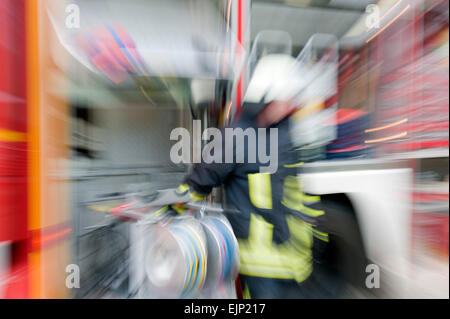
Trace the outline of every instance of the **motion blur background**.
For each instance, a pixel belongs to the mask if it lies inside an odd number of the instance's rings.
[[[113,231],[102,226],[109,218],[108,209],[126,201],[130,193],[145,192],[178,186],[190,166],[170,162],[170,131],[177,126],[192,129],[192,118],[202,120],[202,127],[220,127],[232,121],[239,112],[255,59],[274,49],[314,63],[314,36],[322,34],[336,38],[336,70],[333,87],[324,93],[324,109],[330,109],[327,126],[333,129],[333,138],[315,147],[298,147],[305,164],[303,184],[310,193],[336,195],[352,214],[366,257],[383,269],[380,290],[376,297],[448,298],[449,180],[449,94],[449,3],[445,0],[221,0],[0,0],[0,298],[75,298],[127,297],[122,288],[130,276],[127,225],[118,225]],[[80,289],[67,289],[65,267],[70,264],[80,265]],[[324,92],[313,76],[306,86],[310,90]],[[317,118],[311,117],[305,127],[313,127]],[[397,281],[383,280],[384,275],[397,277]]]

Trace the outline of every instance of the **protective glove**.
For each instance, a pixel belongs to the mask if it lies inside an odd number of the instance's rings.
[[[175,193],[184,199],[189,195],[188,197],[191,201],[195,202],[204,200],[206,197],[206,195],[203,195],[191,190],[188,184],[182,184],[176,189]],[[171,208],[180,214],[182,214],[186,212],[189,208],[186,203],[186,201],[181,201],[177,203],[172,205],[171,204]]]

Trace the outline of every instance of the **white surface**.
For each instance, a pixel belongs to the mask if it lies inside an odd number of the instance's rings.
[[[439,260],[430,256],[422,255],[419,260],[412,264],[410,276],[408,281],[407,298],[442,298],[449,299],[449,265],[448,260]]]
[[[350,199],[355,209],[360,226],[365,248],[369,258],[381,268],[388,270],[392,277],[389,281],[392,285],[390,292],[397,297],[405,297],[407,289],[406,284],[402,279],[407,272],[411,257],[411,202],[410,191],[412,187],[412,171],[408,169],[386,169],[384,170],[350,170],[346,171],[303,174],[300,178],[303,190],[308,193],[321,195],[326,194],[345,193]]]

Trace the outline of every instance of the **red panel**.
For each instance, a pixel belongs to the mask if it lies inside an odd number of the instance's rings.
[[[430,213],[413,213],[413,227],[414,233],[418,239],[425,243],[427,247],[437,252],[442,253],[448,255],[449,251],[449,218],[448,214]]]
[[[27,203],[26,199],[27,189],[26,177],[0,177],[0,242],[8,240],[16,241],[26,239],[27,237]]]
[[[25,21],[24,15],[25,9],[23,0],[2,0],[0,3],[0,100],[0,128],[24,132],[26,131],[26,80]]]
[[[26,81],[26,48],[25,15],[25,0],[0,0],[0,242],[8,240],[16,241],[26,239],[27,235],[27,148],[26,140],[27,122]]]
[[[8,142],[0,141],[0,177],[15,176],[26,176],[27,168],[27,144],[24,142]]]
[[[29,298],[29,277],[28,254],[28,241],[21,241],[11,245],[11,266],[7,272],[3,274],[0,278],[0,282],[4,282],[4,289],[2,298],[9,299],[20,299]]]

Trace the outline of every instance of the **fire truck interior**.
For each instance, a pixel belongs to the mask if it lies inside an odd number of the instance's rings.
[[[301,70],[300,82],[290,83],[304,107],[292,119],[292,138],[302,163],[297,181],[304,192],[321,198],[326,213],[330,239],[325,265],[319,265],[319,282],[332,298],[448,298],[448,213],[449,154],[448,105],[448,57],[449,1],[433,0],[208,0],[0,0],[0,298],[243,298],[238,279],[239,247],[222,210],[226,201],[222,188],[216,188],[206,202],[208,206],[191,208],[203,217],[206,209],[216,213],[202,231],[194,221],[186,227],[200,239],[194,259],[207,263],[205,271],[188,280],[179,246],[170,238],[175,230],[154,225],[155,221],[137,222],[149,201],[154,212],[172,201],[170,190],[180,186],[193,164],[171,162],[172,130],[184,127],[191,135],[197,119],[203,129],[224,127],[239,117],[256,64],[265,56],[278,53],[293,57]],[[379,289],[372,289],[367,280],[372,265],[381,271]],[[80,276],[72,290],[66,279],[74,264]],[[212,247],[214,242],[228,247],[231,256],[227,259]],[[192,152],[207,141],[192,139]],[[213,236],[216,229],[222,230],[223,243]],[[163,256],[156,243],[167,246]],[[118,219],[117,211],[129,213]],[[213,288],[222,279],[221,289]]]

